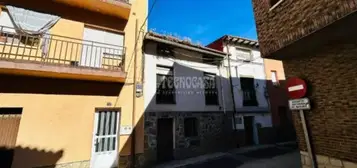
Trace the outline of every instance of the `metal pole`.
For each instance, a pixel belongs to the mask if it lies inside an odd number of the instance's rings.
[[[300,115],[303,128],[305,139],[305,140],[307,147],[308,153],[311,160],[312,168],[315,168],[315,161],[313,157],[310,141],[308,132],[306,122],[305,115],[303,110],[299,110]]]
[[[136,40],[135,41],[134,50],[134,71],[133,78],[134,82],[133,91],[133,103],[132,122],[132,132],[131,151],[132,158],[131,163],[131,168],[133,168],[135,167],[135,163],[136,141],[136,128],[135,130],[136,124],[135,118],[136,112],[136,96],[137,74],[137,45],[138,41]],[[136,19],[135,28],[135,39],[138,37],[138,19]]]

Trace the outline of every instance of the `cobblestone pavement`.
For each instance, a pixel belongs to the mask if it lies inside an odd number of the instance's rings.
[[[301,166],[300,160],[300,155],[298,151],[295,147],[273,147],[275,148],[270,148],[253,151],[250,152],[237,154],[231,153],[221,157],[203,162],[184,166],[181,168],[300,168]]]

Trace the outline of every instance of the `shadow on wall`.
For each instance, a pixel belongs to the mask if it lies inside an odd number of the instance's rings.
[[[273,125],[275,128],[277,132],[276,140],[279,142],[296,141],[296,134],[295,129],[293,123],[292,115],[292,111],[290,110],[289,110],[287,90],[286,89],[285,80],[281,80],[280,79],[278,83],[274,83],[270,80],[267,80],[267,89],[269,96],[270,106],[270,110],[272,115],[272,119]]]
[[[9,75],[0,75],[1,80],[7,82],[0,82],[0,93],[14,93],[45,94],[68,95],[82,95],[105,96],[118,96],[123,86],[123,83],[116,83],[89,81],[76,80],[62,79],[46,78],[25,76]]]
[[[63,150],[57,151],[51,151],[43,150],[35,148],[32,148],[17,146],[13,148],[10,148],[2,146],[1,148],[0,146],[0,162],[1,168],[54,168],[59,159],[63,156],[64,152]]]
[[[157,89],[151,98],[145,111],[144,115],[140,117],[139,121],[135,127],[137,135],[137,154],[135,158],[137,165],[145,165],[149,167],[160,162],[161,155],[166,155],[164,159],[182,159],[196,156],[208,153],[225,151],[240,146],[245,146],[246,142],[244,129],[234,132],[232,124],[232,107],[224,113],[222,103],[209,105],[206,105],[205,101],[204,89],[200,88],[193,89],[183,88],[175,88],[174,92],[175,96],[174,103],[161,105],[157,105],[158,94]],[[176,63],[174,63],[175,73],[175,77],[203,77],[204,71],[196,68]],[[276,141],[276,134],[283,135],[272,128],[260,128],[257,136],[266,138],[259,138],[260,144],[273,143]],[[220,77],[216,79],[218,86],[217,90],[218,92],[217,96],[218,102],[222,102],[220,83],[225,87],[230,87],[230,82],[228,78]],[[185,118],[196,118],[197,122],[190,127],[191,130],[196,128],[197,132],[187,133],[188,129],[185,128],[185,124],[189,124],[189,122],[185,122]],[[119,167],[129,167],[131,162],[131,156],[121,156],[119,162]],[[130,153],[131,147],[131,138],[128,138],[120,153]],[[224,88],[224,93],[225,103],[232,105],[230,94],[230,88]],[[266,80],[254,80],[253,88],[258,89],[266,84]],[[240,79],[235,77],[232,82],[239,84],[234,87],[238,93],[241,92]],[[264,98],[264,93],[258,90],[258,94],[255,95],[259,106],[259,102]],[[146,82],[152,81],[153,87],[143,89],[156,89],[156,80],[146,80]],[[249,115],[255,112],[249,111],[240,111],[239,114]],[[144,154],[140,151],[141,145],[144,145]],[[144,141],[143,143],[141,137],[144,133]],[[270,111],[266,108],[266,114]],[[168,128],[162,130],[159,126],[163,128]],[[161,126],[166,123],[165,127]],[[164,99],[168,98],[164,96]]]

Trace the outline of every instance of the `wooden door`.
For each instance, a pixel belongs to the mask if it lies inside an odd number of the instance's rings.
[[[0,108],[0,164],[2,168],[10,168],[12,163],[13,158],[14,150],[16,146],[16,141],[20,123],[21,118],[22,108]]]
[[[164,162],[172,160],[173,158],[173,119],[169,118],[165,119],[158,119],[157,132],[157,161],[160,162]]]

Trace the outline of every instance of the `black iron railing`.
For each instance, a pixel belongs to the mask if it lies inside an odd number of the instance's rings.
[[[38,35],[32,35],[17,33],[15,29],[3,26],[0,26],[0,59],[16,59],[28,61],[42,62],[48,64],[53,64],[69,66],[84,67],[105,69],[112,70],[122,70],[125,53],[125,48],[122,46],[98,42],[79,39],[57,35],[48,34]]]

